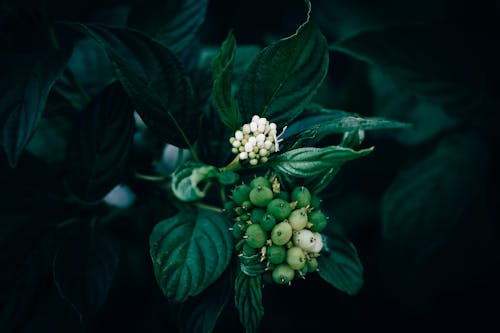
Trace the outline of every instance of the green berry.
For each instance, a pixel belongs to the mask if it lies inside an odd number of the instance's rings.
[[[258,207],[266,207],[272,199],[273,197],[273,193],[271,189],[270,188],[259,185],[258,185],[251,190],[249,194],[249,198],[252,204]]]
[[[261,221],[261,225],[262,227],[265,231],[269,231],[273,229],[273,228],[276,224],[276,219],[270,214],[266,213],[263,217]]]
[[[297,206],[298,208],[305,207],[309,205],[310,205],[311,199],[311,194],[309,190],[305,187],[304,186],[300,186],[293,189],[291,195],[291,200],[293,201],[297,201]]]
[[[317,271],[318,267],[318,262],[316,258],[311,258],[306,261],[306,266],[308,270],[308,272],[313,272]]]
[[[311,231],[316,232],[320,232],[325,229],[325,228],[327,224],[327,219],[324,213],[320,210],[313,210],[309,215],[309,221],[312,225],[310,228]]]
[[[290,193],[286,191],[281,191],[275,194],[275,198],[279,198],[284,200],[286,201],[290,201]]]
[[[250,200],[245,200],[241,205],[241,207],[245,210],[250,210],[248,209],[252,208],[252,204]]]
[[[267,212],[274,216],[277,220],[283,220],[287,218],[290,214],[292,210],[290,203],[282,199],[278,198],[276,198],[269,202],[267,206]]]
[[[263,230],[259,224],[252,224],[247,227],[245,234],[246,238],[246,243],[250,246],[254,248],[260,248],[264,246],[266,242],[267,238],[266,232]]]
[[[250,182],[250,187],[253,188],[260,186],[265,187],[271,189],[271,184],[269,180],[265,177],[263,176],[259,176],[255,178]]]
[[[308,221],[307,210],[304,208],[293,210],[288,218],[289,223],[292,227],[292,229],[296,231],[304,229],[306,226]]]
[[[241,221],[246,221],[250,220],[250,215],[247,213],[245,213],[241,215],[240,218]]]
[[[262,219],[266,213],[265,210],[264,210],[260,208],[257,208],[253,209],[250,216],[250,220],[254,223],[260,224],[262,220]]]
[[[280,264],[273,270],[272,275],[273,281],[279,284],[284,285],[285,285],[291,282],[295,276],[295,271],[287,264]]]
[[[267,248],[266,254],[269,262],[273,264],[280,264],[285,261],[287,252],[284,246],[274,245],[272,245]]]
[[[232,228],[232,233],[234,238],[237,239],[241,239],[245,233],[246,228],[246,224],[242,222],[238,221],[239,222],[235,222]]]
[[[316,194],[312,194],[311,196],[311,200],[310,204],[312,208],[318,209],[320,208],[321,200]]]
[[[306,259],[304,251],[299,247],[298,246],[294,246],[287,250],[286,260],[288,264],[289,264],[291,268],[298,270],[302,269],[305,265],[306,263]]]
[[[232,193],[232,200],[238,204],[239,205],[240,205],[245,201],[249,200],[249,194],[251,190],[250,186],[249,186],[245,184],[242,184],[235,187]]]
[[[292,229],[291,225],[287,222],[280,222],[274,226],[271,232],[271,239],[273,243],[273,244],[280,245],[285,245],[291,239],[292,235]]]

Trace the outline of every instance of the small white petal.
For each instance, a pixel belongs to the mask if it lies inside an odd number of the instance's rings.
[[[236,139],[241,141],[243,138],[243,132],[239,130],[235,132],[235,137]]]

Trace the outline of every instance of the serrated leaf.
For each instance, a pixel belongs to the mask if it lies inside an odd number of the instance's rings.
[[[241,118],[236,101],[233,97],[232,88],[232,74],[235,57],[236,47],[236,41],[231,31],[218,52],[212,63],[212,73],[213,79],[212,98],[215,107],[222,122],[230,129],[234,131],[241,127]]]
[[[264,308],[262,302],[262,275],[252,276],[246,275],[239,271],[236,276],[235,285],[235,305],[238,310],[241,324],[244,326],[247,333],[256,333],[259,327],[261,321],[264,315]]]
[[[59,294],[82,316],[94,315],[104,303],[107,298],[119,260],[119,242],[109,234],[102,230],[95,229],[91,221],[85,221],[84,225],[74,230],[72,234],[62,242],[54,258],[53,265],[54,280]]]
[[[133,106],[119,83],[114,83],[103,91],[97,98],[93,100],[83,112],[73,139],[69,147],[64,179],[69,191],[83,201],[93,202],[100,200],[123,179],[127,170],[129,152],[132,142],[135,127],[133,113]]]
[[[258,115],[276,123],[280,127],[288,124],[302,112],[305,106],[309,103],[326,76],[328,69],[329,58],[327,42],[314,22],[310,21],[309,14],[305,23],[300,26],[295,34],[274,43],[261,50],[247,70],[241,84],[238,94],[238,101],[243,121],[249,121],[253,115]]]
[[[232,255],[234,245],[232,236],[228,230],[229,222],[223,214],[203,209],[191,209],[182,211],[176,215],[160,222],[153,229],[150,238],[150,252],[157,282],[167,298],[175,302],[184,302],[191,296],[195,296],[202,292],[223,274],[229,263]]]
[[[181,54],[194,40],[200,28],[205,20],[208,3],[208,0],[188,0],[166,1],[162,0],[160,1],[145,1],[137,2],[131,11],[129,16],[128,25],[146,32],[165,46],[177,54]]]
[[[346,132],[362,130],[364,131],[408,128],[411,124],[380,117],[363,117],[357,114],[348,112],[342,110],[328,109],[316,104],[306,107],[307,114],[312,113],[296,121],[290,125],[281,137],[285,140],[295,141],[293,145],[294,149],[304,144],[313,145],[328,136],[334,134],[342,134]]]
[[[204,198],[209,188],[210,183],[209,180],[217,177],[218,171],[216,167],[195,162],[187,162],[180,166],[172,175],[171,189],[176,197],[177,198],[182,201],[187,202],[195,201]]]
[[[421,259],[430,254],[445,240],[458,222],[463,212],[471,201],[480,190],[485,180],[490,156],[485,144],[476,134],[470,133],[461,134],[445,138],[430,155],[420,161],[414,162],[400,172],[383,195],[381,205],[382,235],[386,242],[399,250],[405,252],[409,257]]]
[[[4,78],[0,90],[0,142],[5,150],[10,166],[15,167],[21,154],[35,131],[46,105],[47,98],[52,87],[57,79],[61,74],[66,65],[70,52],[62,51],[39,57],[21,57],[3,59],[3,65],[2,74]]]
[[[224,273],[214,284],[207,288],[204,292],[181,304],[179,311],[179,316],[178,320],[181,333],[211,333],[216,325],[218,319],[233,294],[232,289],[234,284],[230,280],[233,274]]]
[[[318,259],[318,272],[320,277],[337,289],[349,295],[356,295],[360,290],[364,283],[364,269],[356,248],[342,233],[331,233],[328,235],[323,235],[325,244],[324,249]]]
[[[330,146],[322,148],[309,147],[293,149],[285,152],[276,157],[272,162],[273,167],[278,171],[293,177],[306,178],[318,175],[328,171],[328,170],[341,167],[344,163],[364,156],[373,151],[373,147],[360,150],[357,151],[349,148],[338,146]]]
[[[96,40],[104,49],[111,60],[115,73],[142,119],[149,128],[163,140],[182,148],[187,148],[198,134],[199,123],[193,120],[196,110],[191,82],[178,58],[167,48],[143,34],[135,30],[108,27],[96,24],[71,24],[70,26]]]
[[[437,105],[443,106],[450,115],[457,116],[476,110],[488,99],[484,99],[487,88],[478,83],[482,83],[477,76],[480,71],[476,67],[480,66],[480,61],[476,62],[470,60],[471,55],[464,52],[463,41],[454,40],[455,36],[441,29],[432,29],[420,26],[405,27],[390,27],[382,29],[365,31],[335,43],[333,49],[376,66],[393,77],[401,85],[412,91],[421,97]]]

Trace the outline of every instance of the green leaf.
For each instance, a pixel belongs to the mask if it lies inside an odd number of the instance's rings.
[[[94,315],[106,301],[119,261],[120,244],[114,237],[102,230],[97,230],[90,221],[84,221],[83,226],[79,227],[68,237],[63,241],[58,249],[53,262],[53,273],[55,284],[60,295],[82,316]]]
[[[442,140],[432,153],[420,161],[413,162],[401,171],[387,189],[382,198],[381,204],[382,234],[384,240],[398,250],[403,251],[413,258],[424,258],[433,252],[447,237],[459,221],[464,211],[482,188],[488,169],[488,164],[490,157],[487,146],[475,133],[462,133]]]
[[[338,146],[329,146],[322,148],[308,147],[295,149],[285,152],[273,159],[272,163],[274,168],[278,171],[293,177],[306,178],[321,174],[333,168],[340,168],[345,162],[362,157],[373,151],[374,147],[364,149],[356,151],[349,148]]]
[[[200,294],[181,304],[179,311],[179,316],[178,320],[181,333],[211,333],[214,329],[219,318],[223,310],[230,300],[232,294],[233,282],[229,280],[233,275],[225,272],[216,282]]]
[[[236,41],[231,31],[221,46],[221,48],[212,63],[212,72],[214,81],[212,91],[212,99],[221,121],[231,130],[235,131],[241,127],[241,119],[237,104],[233,97],[232,90],[232,74],[235,57],[236,45]]]
[[[223,171],[225,172],[220,172],[217,174],[217,178],[220,184],[225,185],[233,185],[240,179],[240,175],[238,173],[231,171]]]
[[[97,98],[93,100],[83,112],[73,139],[69,147],[64,178],[66,186],[70,192],[83,201],[93,202],[102,199],[112,188],[120,183],[125,177],[128,165],[129,152],[132,142],[135,127],[133,113],[133,108],[121,85],[117,82],[106,88]]]
[[[237,272],[235,283],[235,305],[238,310],[241,324],[245,327],[247,333],[256,333],[259,327],[259,325],[264,315],[264,308],[262,302],[262,275],[253,276],[249,276],[239,271]]]
[[[193,43],[200,28],[205,20],[208,3],[208,0],[179,0],[173,1],[157,0],[136,2],[129,15],[128,22],[129,26],[143,31],[147,33],[156,40],[177,54],[180,54]]]
[[[420,26],[402,28],[398,26],[375,30],[364,31],[334,44],[333,49],[378,67],[384,72],[392,76],[399,85],[403,86],[431,102],[443,107],[452,116],[458,116],[477,110],[489,99],[485,95],[488,90],[487,82],[480,77],[485,70],[480,68],[483,58],[472,58],[482,53],[475,53],[464,48],[462,39],[456,39],[455,31],[449,32],[445,29],[437,28],[433,29]]]
[[[157,282],[167,298],[175,302],[184,302],[191,296],[198,295],[218,279],[227,267],[231,259],[234,245],[232,236],[228,230],[229,222],[223,214],[201,209],[183,210],[176,215],[160,222],[153,229],[150,238],[150,252]]]
[[[48,94],[65,67],[70,53],[65,51],[54,53],[40,57],[22,57],[24,56],[2,58],[2,82],[0,86],[0,143],[4,149],[11,167],[15,167],[20,156],[36,129],[46,105]]]
[[[115,73],[142,119],[151,130],[162,139],[167,142],[182,148],[189,148],[190,144],[198,134],[198,123],[194,120],[195,114],[193,90],[190,80],[178,58],[167,48],[143,34],[133,30],[109,27],[96,24],[71,24],[70,26],[96,40],[104,49],[111,60]]]
[[[332,233],[331,231],[329,235],[323,235],[325,247],[318,259],[319,276],[335,288],[352,296],[358,294],[364,283],[364,269],[356,248],[342,233]]]
[[[266,269],[266,262],[262,261],[262,257],[260,253],[248,256],[244,255],[239,256],[240,267],[241,273],[242,271],[245,275],[252,276],[256,276],[260,275],[264,273]]]
[[[329,58],[327,41],[314,22],[310,20],[308,12],[307,21],[299,27],[296,33],[272,44],[261,50],[248,69],[242,81],[238,95],[238,101],[243,120],[248,121],[255,115],[265,117],[274,122],[280,127],[288,124],[302,112],[305,106],[309,103],[326,76],[328,69]]]
[[[381,117],[363,117],[357,114],[339,110],[331,110],[315,104],[307,107],[306,112],[314,114],[299,119],[290,125],[281,137],[285,140],[296,140],[292,147],[296,148],[304,144],[313,145],[328,136],[334,134],[342,134],[346,132],[362,130],[366,131],[408,128],[410,124],[392,120]]]
[[[207,180],[217,177],[218,171],[216,167],[195,162],[187,162],[180,166],[172,175],[172,180],[171,187],[174,194],[179,200],[186,202],[195,201],[204,198],[208,190],[211,183]],[[201,189],[200,185],[205,185]]]

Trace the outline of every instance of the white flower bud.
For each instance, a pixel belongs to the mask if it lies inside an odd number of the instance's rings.
[[[245,147],[243,146],[241,146],[237,149],[239,149],[239,152],[241,152],[245,151]]]
[[[239,158],[240,160],[244,160],[248,158],[248,153],[246,152],[243,152],[239,153]]]
[[[234,147],[231,149],[232,153],[237,154],[239,152],[238,148],[234,148]]]
[[[258,124],[256,122],[252,122],[248,125],[250,125],[250,128],[251,132],[256,132],[258,128]]]
[[[268,161],[268,157],[265,156],[260,158],[261,163],[266,163]]]
[[[267,156],[268,152],[268,150],[263,148],[259,150],[259,155],[262,156]]]
[[[255,157],[257,156],[255,152],[251,151],[253,152],[248,153],[248,157],[251,159],[257,158]]]
[[[235,137],[230,137],[229,141],[231,144],[235,141]]]
[[[257,131],[261,133],[264,133],[265,129],[265,124],[258,124],[258,126]]]
[[[256,140],[258,142],[264,142],[266,137],[265,136],[265,135],[261,133],[257,135]]]
[[[255,145],[251,144],[251,142],[247,142],[245,145],[245,148],[244,148],[246,152],[251,152],[253,150],[254,146]]]
[[[257,145],[256,146],[260,148],[264,148],[264,142],[257,142]]]
[[[232,146],[236,148],[240,147],[241,143],[240,141],[236,140],[234,140],[232,144]]]
[[[262,125],[265,126],[267,122],[267,119],[265,118],[262,118],[258,119],[258,125]]]
[[[264,148],[269,149],[267,150],[271,149],[272,145],[273,145],[272,141],[266,140],[264,143]]]
[[[248,142],[252,144],[253,145],[255,145],[257,141],[256,138],[257,137],[252,136],[250,138],[249,136]]]
[[[270,123],[270,125],[269,125],[271,130],[272,130],[276,131],[277,127],[275,123]]]
[[[243,132],[239,130],[235,132],[235,137],[236,139],[241,141],[243,138]]]
[[[258,160],[256,159],[252,159],[248,162],[252,165],[257,165],[258,164]]]
[[[250,125],[248,124],[244,124],[242,128],[243,133],[248,134],[251,132]]]
[[[254,115],[252,118],[252,122],[254,122],[258,124],[260,117],[258,115]]]

